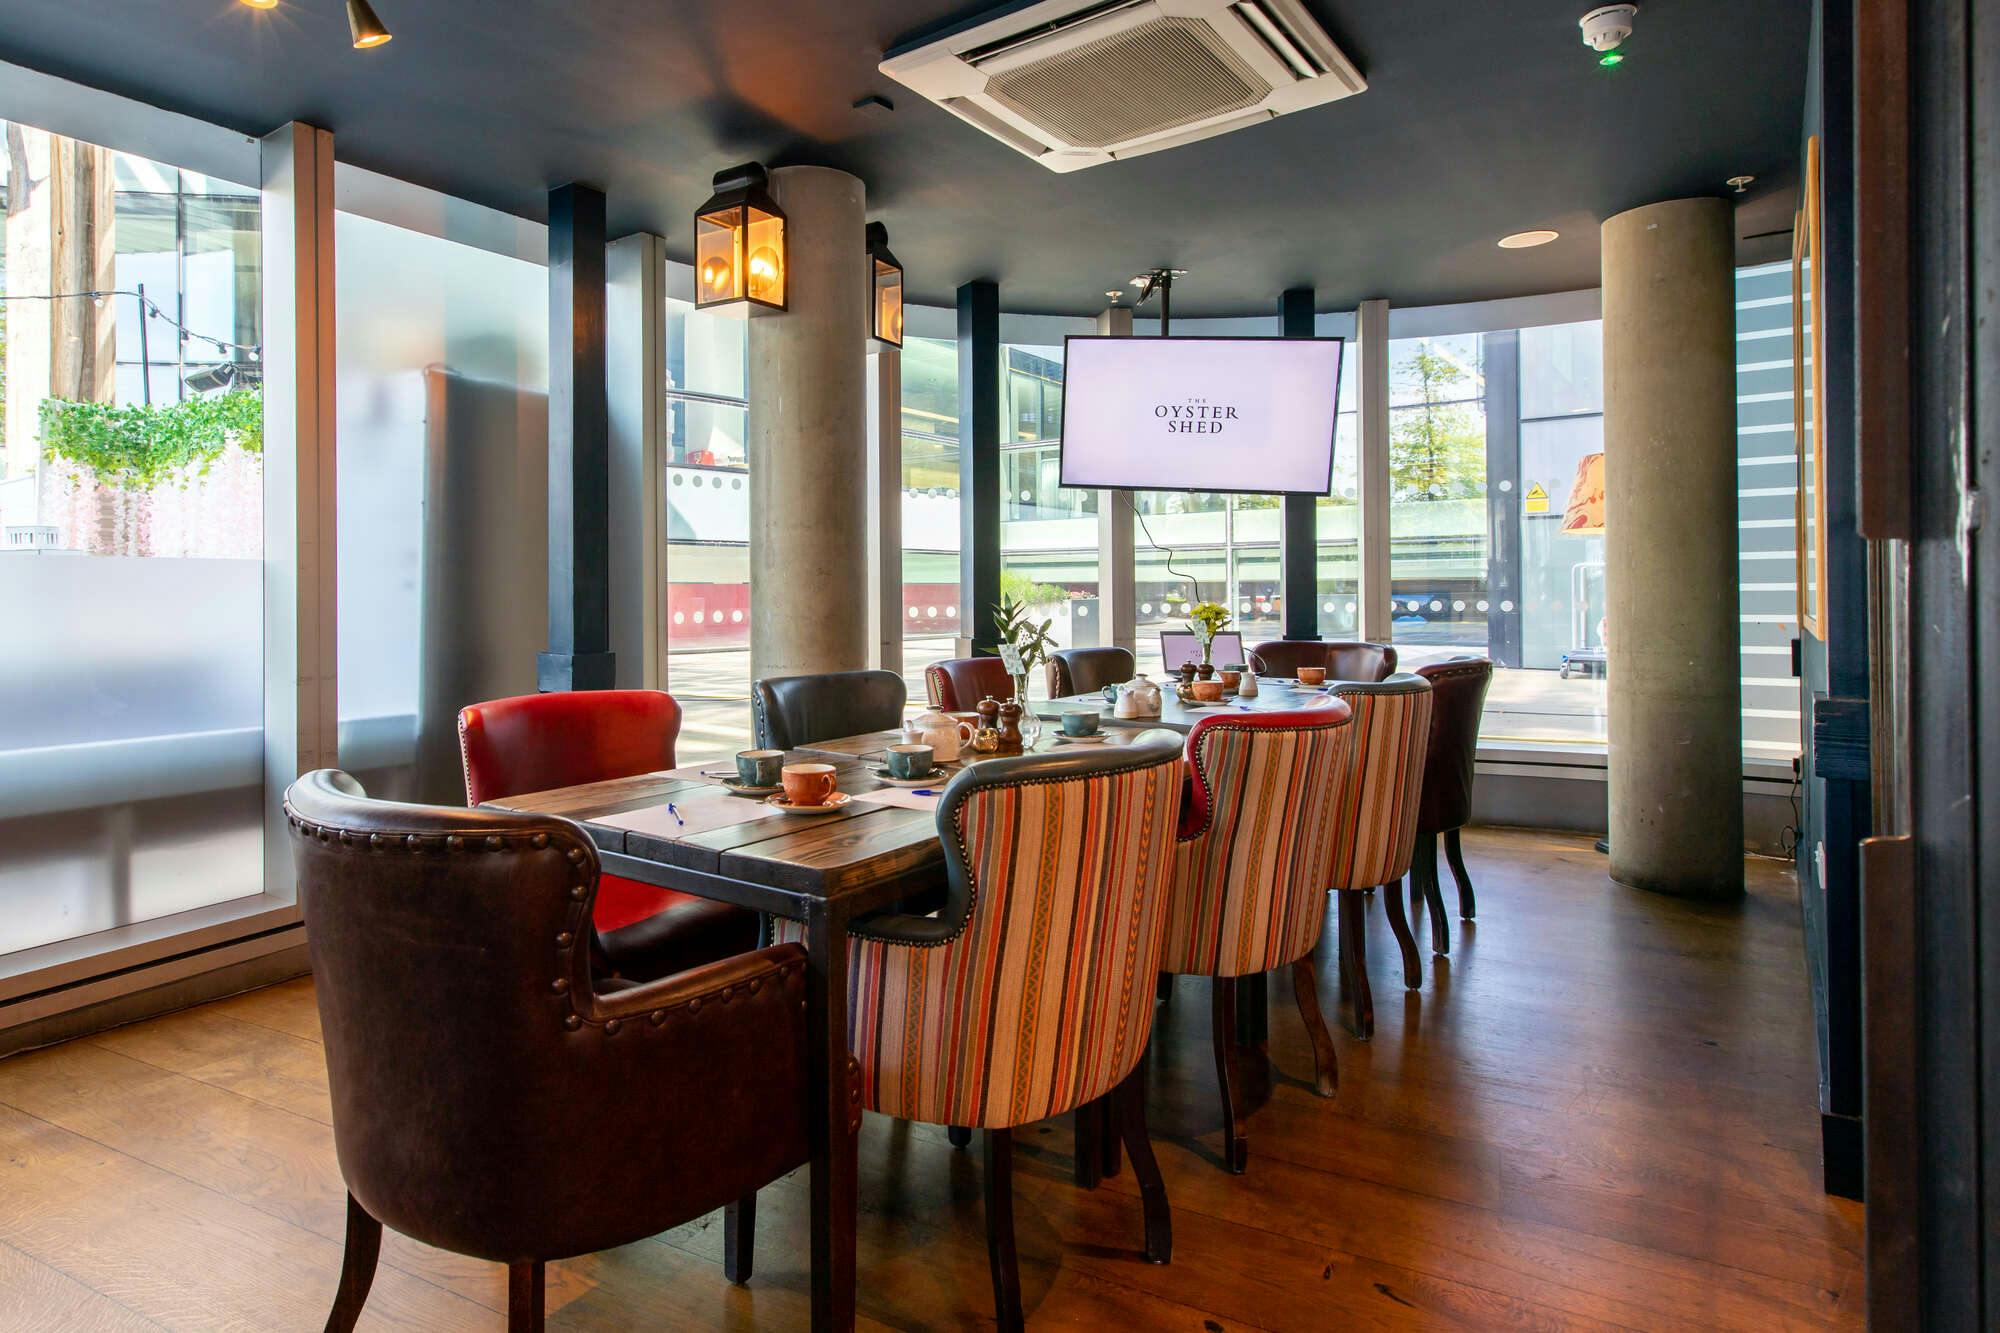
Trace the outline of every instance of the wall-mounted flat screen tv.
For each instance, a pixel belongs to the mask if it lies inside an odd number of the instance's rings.
[[[1066,339],[1059,477],[1064,487],[1179,491],[1325,494],[1330,490],[1343,340],[1338,338],[1071,337]]]

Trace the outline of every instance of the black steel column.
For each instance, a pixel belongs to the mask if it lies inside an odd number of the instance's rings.
[[[997,284],[985,279],[962,284],[957,293],[961,539],[960,632],[969,640],[991,643],[995,640],[994,618],[1000,599],[1001,545],[1000,445],[1002,429],[1000,387],[1001,354]]]
[[[1487,586],[1487,653],[1497,666],[1512,668],[1521,666],[1523,608],[1521,541],[1524,488],[1520,460],[1520,408],[1518,332],[1509,330],[1484,335],[1488,557]]]
[[[1288,639],[1319,639],[1317,571],[1317,497],[1305,494],[1288,494],[1282,497],[1281,578],[1282,635]],[[1314,293],[1312,288],[1292,288],[1282,293],[1279,309],[1283,337],[1313,337],[1315,330]]]
[[[549,339],[548,650],[537,657],[538,688],[544,691],[611,688],[614,683],[610,638],[609,485],[606,372],[606,204],[602,192],[571,183],[552,191],[549,198]]]

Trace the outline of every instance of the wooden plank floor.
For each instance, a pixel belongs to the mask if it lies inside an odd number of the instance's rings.
[[[1154,1268],[1137,1257],[1141,1220],[1129,1171],[1090,1194],[1073,1187],[1067,1120],[1023,1129],[1016,1170],[1023,1291],[1032,1326],[1202,1330],[1457,1327],[1819,1328],[1861,1322],[1860,1208],[1820,1193],[1814,1045],[1793,882],[1780,865],[1753,861],[1748,902],[1729,909],[1686,904],[1614,887],[1586,838],[1479,830],[1465,837],[1482,917],[1453,924],[1453,955],[1410,994],[1378,901],[1367,913],[1379,1030],[1368,1044],[1335,1027],[1342,1083],[1335,1101],[1312,1096],[1310,1055],[1286,986],[1272,988],[1270,1076],[1252,1075],[1249,1173],[1223,1174],[1205,982],[1181,982],[1154,1041],[1151,1118],[1175,1213],[1175,1262]],[[0,1063],[0,1329],[316,1329],[323,1320],[338,1270],[343,1209],[311,983],[302,980]],[[941,1129],[868,1118],[862,1137],[862,1321],[869,1327],[976,1329],[991,1323],[976,1153],[951,1150]],[[719,1214],[624,1249],[551,1266],[552,1328],[804,1328],[806,1176],[798,1172],[761,1196],[756,1279],[744,1290],[723,1281]],[[390,1235],[363,1326],[438,1329],[499,1328],[503,1273]],[[1319,953],[1325,1003],[1337,996],[1330,923]]]

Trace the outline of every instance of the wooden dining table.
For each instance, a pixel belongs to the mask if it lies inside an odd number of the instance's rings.
[[[720,786],[719,776],[734,776],[731,760],[521,795],[486,803],[486,807],[577,820],[596,844],[603,871],[802,922],[807,953],[812,1326],[818,1330],[846,1330],[855,1324],[856,1164],[847,1028],[848,925],[856,918],[943,883],[944,858],[935,823],[935,799],[882,781],[872,774],[884,747],[903,739],[895,730],[823,741],[789,752],[785,760],[834,763],[838,789],[853,798],[842,809],[826,814],[784,814]],[[966,753],[926,789],[938,792],[959,768],[991,757]],[[1047,724],[1032,748],[1046,752],[1068,744]],[[1107,728],[1101,745],[1125,744],[1144,728]]]

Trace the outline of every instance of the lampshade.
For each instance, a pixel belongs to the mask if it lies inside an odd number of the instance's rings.
[[[870,222],[865,233],[871,270],[870,333],[874,338],[897,347],[903,345],[903,291],[904,269],[888,248],[886,226],[879,222]]]
[[[382,23],[366,0],[347,0],[347,10],[353,47],[360,49],[366,49],[384,44],[391,40],[392,35]]]
[[[1601,535],[1605,532],[1605,454],[1598,452],[1586,455],[1580,460],[1572,485],[1561,528],[1562,534],[1582,536]]]
[[[733,307],[740,313],[752,307],[784,311],[788,268],[784,215],[768,192],[768,176],[761,164],[749,163],[717,172],[713,180],[714,194],[697,212],[695,223],[696,308],[704,309]]]

